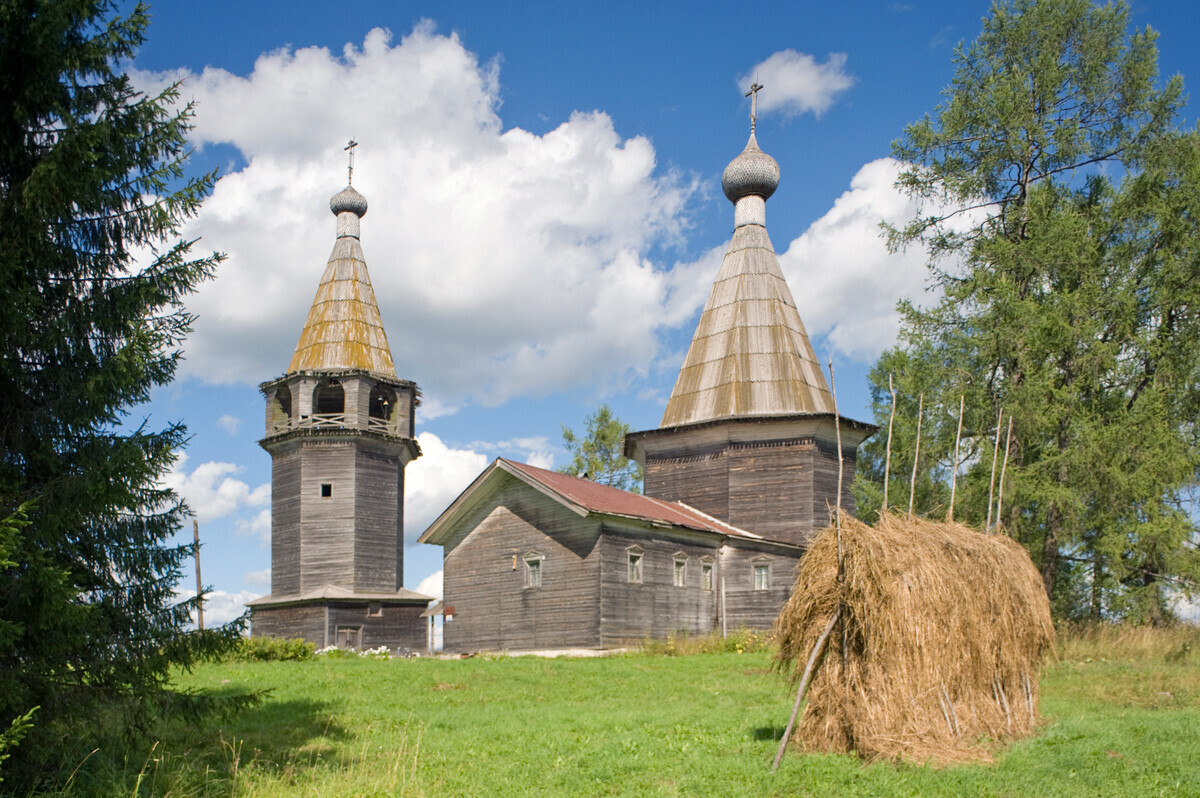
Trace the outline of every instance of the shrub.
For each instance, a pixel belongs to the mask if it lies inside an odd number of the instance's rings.
[[[243,638],[230,658],[240,661],[299,661],[313,659],[316,653],[316,645],[300,638],[289,639],[270,637]]]

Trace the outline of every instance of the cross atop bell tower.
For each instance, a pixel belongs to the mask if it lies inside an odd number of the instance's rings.
[[[744,96],[751,98],[752,104],[750,119],[751,133],[755,132],[757,113],[757,93],[765,87],[755,81]]]

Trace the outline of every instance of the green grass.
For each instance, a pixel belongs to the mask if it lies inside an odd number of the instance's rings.
[[[351,796],[548,795],[706,795],[993,796],[1200,795],[1200,655],[1192,654],[1198,634],[1124,652],[1114,640],[1068,641],[1061,661],[1048,667],[1042,678],[1042,712],[1048,720],[1041,733],[1004,751],[993,765],[942,769],[889,763],[863,764],[851,756],[807,756],[791,750],[776,774],[768,770],[791,705],[789,691],[763,651],[559,660],[516,658],[453,660],[320,659],[298,662],[233,662],[207,665],[178,677],[178,686],[233,693],[270,688],[271,695],[261,706],[229,719],[160,728],[153,750],[117,755],[102,750],[87,760],[62,792],[71,795]]]

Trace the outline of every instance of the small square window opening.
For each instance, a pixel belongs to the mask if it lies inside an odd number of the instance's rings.
[[[378,617],[382,615],[382,606],[380,602],[369,602],[367,614],[370,617]]]
[[[320,489],[322,498],[328,498],[332,496],[332,484],[328,483],[322,483]]]

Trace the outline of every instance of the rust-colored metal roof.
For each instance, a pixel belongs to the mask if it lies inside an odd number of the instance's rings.
[[[628,517],[653,522],[662,522],[686,528],[760,540],[759,536],[728,524],[682,503],[661,500],[607,486],[585,479],[500,458],[500,462],[510,471],[514,469],[590,513]]]
[[[745,415],[803,413],[833,413],[833,400],[764,225],[749,222],[737,227],[702,314],[660,425],[666,427]],[[740,202],[763,201],[754,196]]]
[[[336,369],[359,369],[396,379],[396,372],[358,236],[344,235],[337,238],[287,372]]]
[[[593,514],[626,518],[650,524],[713,533],[741,539],[763,541],[760,536],[729,524],[680,502],[671,502],[632,493],[584,479],[501,458],[497,458],[430,526],[419,538],[420,542],[440,544],[461,509],[471,505],[477,493],[498,472],[508,473],[547,495],[583,517]]]

